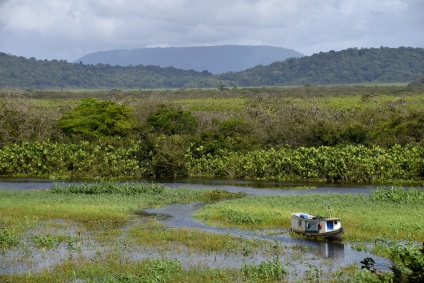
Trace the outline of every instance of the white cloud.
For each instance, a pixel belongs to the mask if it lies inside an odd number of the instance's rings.
[[[17,55],[40,58],[73,60],[87,53],[101,50],[135,48],[149,46],[183,46],[229,44],[263,44],[291,48],[309,55],[320,51],[337,50],[353,47],[405,46],[424,47],[423,19],[424,1],[418,0],[359,0],[355,1],[341,0],[207,0],[133,0],[0,0],[0,51]]]

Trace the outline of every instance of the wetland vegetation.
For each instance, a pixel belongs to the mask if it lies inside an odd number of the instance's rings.
[[[307,86],[299,87],[228,89],[189,89],[146,91],[105,91],[63,92],[2,89],[0,104],[0,175],[15,177],[39,177],[55,179],[109,179],[189,177],[195,176],[290,181],[318,181],[379,183],[408,182],[422,183],[424,172],[424,119],[422,91],[403,86]]]
[[[129,184],[97,183],[62,187],[54,186],[51,190],[33,191],[20,191],[0,190],[0,205],[1,217],[0,245],[2,257],[2,269],[0,279],[4,282],[79,281],[98,282],[195,282],[199,280],[227,282],[291,282],[295,281],[328,282],[350,281],[355,282],[374,282],[378,280],[392,280],[395,276],[412,279],[422,275],[420,264],[423,256],[418,243],[424,241],[422,219],[424,194],[422,190],[395,188],[388,190],[378,190],[370,195],[293,195],[274,197],[254,197],[213,190],[172,189],[155,184]],[[357,265],[340,267],[335,270],[328,270],[318,264],[319,259],[309,257],[303,247],[276,241],[252,239],[248,237],[226,234],[218,234],[187,228],[166,228],[157,216],[140,217],[134,212],[171,203],[216,201],[200,210],[196,217],[218,226],[226,225],[251,230],[261,230],[265,228],[289,229],[289,215],[293,210],[304,209],[322,214],[322,203],[331,202],[335,212],[342,217],[346,231],[345,240],[355,244],[358,249],[370,249],[393,260],[394,275],[386,271],[376,270],[369,263],[366,270]],[[235,260],[237,256],[242,259],[238,266],[211,268],[206,263],[228,259]],[[50,258],[45,265],[36,263],[38,257]],[[263,260],[259,263],[249,261],[257,257]],[[194,262],[186,262],[189,257],[195,257]],[[399,246],[399,240],[408,245]],[[205,263],[198,262],[203,256]],[[298,269],[303,263],[306,267]],[[220,197],[226,199],[217,202]]]
[[[299,87],[142,90],[74,91],[43,91],[2,89],[0,95],[0,175],[8,177],[40,177],[60,180],[79,179],[104,181],[172,177],[218,177],[257,180],[343,182],[423,185],[424,173],[424,92],[405,86],[354,86],[307,86]],[[215,190],[172,189],[155,184],[130,183],[125,184],[105,183],[89,184],[64,188],[57,186],[48,191],[20,191],[0,190],[0,242],[2,265],[0,271],[0,281],[13,282],[77,281],[96,282],[277,282],[283,281],[338,282],[342,281],[359,282],[420,282],[423,272],[423,252],[420,244],[423,240],[423,192],[420,188],[406,190],[400,187],[378,190],[370,195],[339,195],[243,196]],[[172,204],[215,201],[197,212],[196,217],[209,224],[251,230],[280,228],[288,230],[290,213],[301,210],[323,215],[325,204],[330,202],[334,213],[341,217],[346,231],[344,240],[360,249],[366,249],[393,260],[393,273],[376,270],[371,260],[364,261],[363,268],[357,265],[328,270],[321,269],[328,263],[307,266],[309,261],[303,248],[262,240],[204,232],[194,229],[166,229],[158,217],[140,217],[135,213],[144,209]],[[213,268],[200,264],[191,264],[184,261],[191,254],[218,258],[217,262],[235,254],[241,259],[239,266]],[[307,264],[302,270],[293,271],[293,264]],[[254,262],[248,260],[254,256],[262,260]],[[34,262],[45,262],[44,266]]]

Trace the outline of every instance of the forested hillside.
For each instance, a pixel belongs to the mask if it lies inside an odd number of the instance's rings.
[[[159,48],[144,48],[125,50],[113,50],[96,52],[86,55],[75,61],[78,63],[81,62],[85,64],[96,64],[101,63],[105,64],[125,66],[146,65],[156,65],[162,67],[167,67],[171,66],[180,69],[202,71],[206,70],[214,74],[219,74],[231,71],[242,71],[258,65],[268,65],[277,61],[283,61],[288,58],[297,57],[302,57],[303,54],[286,48],[267,46],[252,46],[230,45],[222,46],[173,47]]]
[[[105,64],[87,65],[80,63],[72,63],[62,60],[37,60],[0,53],[0,87],[15,87],[41,89],[57,88],[78,89],[84,88],[95,89],[140,89],[163,88],[188,88],[254,86],[314,85],[370,83],[405,82],[414,81],[424,76],[424,49],[403,47],[397,48],[385,48],[360,49],[353,48],[337,52],[333,51],[306,56],[301,58],[292,58],[266,66],[259,66],[240,72],[231,72],[215,76],[207,71],[199,72],[192,70],[182,70],[171,67],[164,68],[150,65],[146,66],[142,65],[124,67]]]
[[[212,74],[207,72],[201,72],[180,70],[170,67],[166,68],[162,68],[155,66],[146,66],[140,65],[127,67],[113,66],[105,64],[89,65],[70,63],[63,60],[54,60],[50,61],[44,60],[37,60],[34,58],[27,59],[23,57],[12,56],[4,53],[0,53],[0,87],[46,88],[88,88],[92,89],[99,88],[128,88],[132,89],[141,88],[166,88],[203,87],[215,86],[218,84],[204,78],[212,78]]]
[[[289,85],[324,84],[367,83],[400,82],[409,82],[424,76],[424,48],[408,48],[404,47],[396,48],[382,48],[361,49],[353,48],[337,52],[333,51],[306,56],[301,58],[292,58],[282,62],[277,62],[267,66],[258,66],[242,72],[234,73],[227,73],[219,76],[220,79],[237,82],[239,86],[266,86]]]

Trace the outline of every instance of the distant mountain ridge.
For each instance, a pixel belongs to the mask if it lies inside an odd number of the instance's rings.
[[[77,63],[81,62],[84,64],[105,64],[122,66],[153,65],[161,67],[173,67],[178,69],[189,70],[202,71],[206,70],[214,74],[220,74],[231,71],[234,72],[241,71],[259,65],[267,65],[279,61],[283,61],[289,58],[297,58],[305,56],[297,51],[280,47],[264,46],[236,45],[219,45],[217,46],[175,47],[140,48],[136,49],[100,51],[88,54],[75,61]]]

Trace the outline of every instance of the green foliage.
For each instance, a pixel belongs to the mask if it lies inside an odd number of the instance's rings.
[[[137,271],[139,275],[127,274],[117,274],[110,280],[106,282],[136,283],[140,282],[159,283],[163,282],[163,283],[167,282],[175,276],[173,275],[180,274],[182,270],[182,266],[180,262],[176,260],[166,260],[158,259],[149,262],[141,266],[141,270]]]
[[[20,241],[19,237],[16,233],[14,229],[0,228],[0,248],[6,249],[9,248],[16,246],[19,242]]]
[[[340,51],[323,52],[300,58],[292,58],[266,66],[261,65],[239,72],[230,72],[219,75],[213,76],[208,72],[199,72],[191,70],[180,70],[171,67],[163,68],[156,66],[145,66],[141,65],[124,67],[105,64],[89,65],[69,63],[63,60],[57,61],[37,60],[33,58],[29,59],[0,53],[0,87],[7,86],[29,88],[106,88],[149,89],[154,88],[213,87],[218,88],[223,92],[227,91],[226,86],[260,86],[334,84],[359,83],[394,82],[410,82],[424,75],[424,49],[403,47],[395,48],[351,48]]]
[[[297,181],[314,180],[320,181],[364,182],[368,183],[401,180],[421,180],[424,147],[407,147],[395,146],[389,149],[385,149],[377,147],[368,148],[363,146],[349,146],[325,147],[291,148],[287,147],[256,150],[245,152],[235,152],[225,151],[219,156],[210,154],[200,155],[196,152],[188,151],[186,156],[189,175],[196,176],[216,176],[245,179]]]
[[[215,153],[207,153],[205,147],[194,148],[188,145],[188,141],[185,136],[173,135],[156,139],[154,145],[146,150],[145,145],[140,142],[123,140],[75,143],[71,144],[51,142],[14,144],[0,148],[0,176],[45,177],[54,179],[81,178],[99,179],[154,177],[197,176],[210,176],[262,180],[303,181],[308,180],[350,182],[389,182],[406,180],[411,181],[421,181],[424,175],[424,148],[420,146],[397,146],[387,149],[378,147],[352,146],[292,148],[286,147],[245,151],[232,151],[221,149]]]
[[[424,178],[423,142],[424,136],[423,100],[421,94],[413,94],[406,87],[348,86],[226,89],[225,94],[214,90],[186,90],[135,91],[52,92],[1,90],[0,95],[0,175],[9,176],[46,177],[54,179],[77,178],[121,178],[199,176],[214,176],[266,180],[308,180],[350,182],[374,182],[403,180],[420,181]],[[57,99],[39,100],[30,97],[50,94]],[[100,99],[80,99],[91,95]],[[74,94],[78,99],[64,99]],[[107,96],[117,102],[103,100]]]
[[[68,135],[72,137],[79,136],[85,139],[95,139],[114,136],[118,136],[123,137],[128,135],[130,131],[134,126],[134,122],[133,111],[131,107],[117,104],[111,101],[102,101],[92,98],[87,98],[82,100],[80,104],[70,111],[66,113],[60,118],[59,123],[60,128]]]
[[[150,174],[149,167],[139,163],[139,159],[144,159],[145,157],[139,155],[142,147],[140,142],[135,142],[127,143],[126,141],[118,142],[115,144],[102,141],[93,143],[87,142],[71,143],[73,144],[50,142],[13,144],[0,148],[0,175],[7,176],[15,176],[40,177],[56,179],[83,178],[97,179],[105,177],[109,178],[132,178]]]
[[[143,66],[143,65],[123,67],[119,66],[112,66],[108,64],[87,65],[70,63],[64,60],[37,60],[34,58],[27,59],[23,57],[12,56],[0,52],[0,87],[10,86],[15,87],[44,89],[45,88],[54,88],[59,89],[63,88],[82,89],[107,88],[111,89],[116,88],[138,89],[143,88],[147,89],[158,88],[181,88],[191,85],[191,87],[214,87],[219,85],[218,80],[212,76],[209,72],[197,72],[193,70],[180,70],[171,67],[165,68],[161,68],[157,66]]]
[[[415,245],[411,246],[405,246],[397,245],[391,248],[391,257],[394,263],[392,267],[393,275],[393,282],[424,282],[424,244],[421,248]]]
[[[32,241],[35,246],[36,247],[46,249],[50,249],[57,248],[60,244],[65,243],[69,248],[74,249],[80,246],[80,242],[81,240],[79,236],[74,237],[68,234],[67,235],[63,234],[49,235],[51,234],[42,235],[44,234],[36,234],[32,239]]]
[[[154,113],[148,116],[147,121],[148,125],[150,125],[154,131],[168,135],[183,134],[191,134],[195,132],[198,126],[198,122],[195,117],[193,117],[189,111],[180,110],[176,110],[163,106]]]
[[[137,195],[140,194],[162,194],[164,190],[164,186],[160,184],[149,184],[145,183],[135,184],[125,184],[103,183],[97,183],[94,184],[70,185],[66,187],[60,187],[59,185],[55,184],[50,190],[51,193],[62,194],[85,194],[89,195],[108,194]]]
[[[259,282],[280,280],[284,280],[289,273],[285,267],[284,269],[283,263],[278,259],[270,260],[263,262],[258,265],[248,264],[244,264],[241,269],[243,275],[243,279],[247,282]]]
[[[54,140],[52,141],[69,141],[61,127],[64,120],[70,118],[75,124],[69,124],[69,131],[76,130],[79,134],[68,133],[76,139],[97,139],[96,135],[105,137],[122,136],[132,139],[140,137],[147,146],[154,146],[155,140],[161,135],[185,135],[184,139],[188,143],[193,143],[196,148],[203,147],[205,153],[218,154],[221,149],[233,151],[243,151],[259,148],[277,147],[288,145],[295,147],[348,144],[377,145],[383,147],[390,147],[394,145],[422,144],[424,140],[423,95],[413,94],[406,87],[338,86],[310,86],[306,91],[303,87],[280,88],[252,88],[229,90],[227,96],[211,90],[118,91],[120,90],[73,92],[0,90],[0,144]],[[134,120],[116,115],[96,114],[89,108],[86,114],[80,112],[77,116],[70,116],[75,109],[82,106],[81,97],[98,97],[98,102],[104,102],[105,97],[114,99],[115,106],[127,108],[135,118]],[[132,127],[128,128],[116,123],[106,128],[100,129],[102,134],[97,135],[96,128],[106,125],[100,120],[104,118],[112,122],[119,120],[127,124],[131,121]],[[372,96],[371,100],[362,102],[362,95]],[[56,99],[31,99],[34,97],[52,97]],[[78,99],[63,99],[69,97]]]
[[[225,199],[232,198],[240,198],[246,196],[246,194],[241,192],[236,193],[232,193],[225,190],[217,189],[216,189],[209,192],[208,191],[207,197],[208,199],[213,200]]]
[[[258,224],[264,220],[264,218],[258,215],[246,214],[242,212],[229,208],[224,210],[223,209],[222,213],[226,219],[230,222],[237,224],[249,224],[254,225]]]
[[[406,189],[399,187],[392,187],[389,189],[378,189],[371,194],[371,198],[376,201],[407,204],[408,203],[424,203],[424,190],[412,188],[413,189]]]
[[[185,154],[189,141],[186,135],[171,135],[173,136],[160,135],[160,136],[152,138],[151,143],[153,143],[148,154],[149,161],[148,166],[152,177],[170,177],[185,176],[187,175]]]
[[[240,152],[245,152],[250,150],[258,146],[255,139],[250,137],[247,135],[241,136],[236,133],[226,136],[221,132],[214,130],[208,131],[203,131],[193,138],[188,150],[192,155],[192,156],[198,158],[207,155],[219,156],[224,155],[229,151]]]
[[[240,72],[230,72],[218,76],[219,79],[237,82],[239,86],[267,86],[290,85],[332,84],[390,82],[399,82],[412,81],[424,75],[424,49],[420,48],[410,48],[406,47],[390,48],[380,47],[382,48],[351,48],[340,51],[321,52],[317,54],[300,58],[290,58],[281,62],[276,62],[268,66],[259,66]]]
[[[230,118],[223,121],[219,121],[215,120],[214,122],[218,125],[219,131],[219,132],[225,136],[237,136],[237,134],[246,134],[250,132],[249,127],[249,126],[243,119],[239,118]]]

